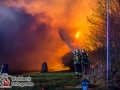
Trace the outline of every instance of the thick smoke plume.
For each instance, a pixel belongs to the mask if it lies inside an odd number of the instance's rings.
[[[94,0],[86,0],[88,1],[80,0],[1,0],[0,3],[0,65],[6,63],[4,64],[9,64],[9,70],[14,72],[18,71],[29,70],[40,70],[42,62],[44,62],[44,61],[48,63],[48,68],[51,69],[62,69],[63,64],[62,66],[61,58],[64,54],[70,51],[69,49],[64,43],[61,39],[58,33],[59,28],[65,28],[66,32],[65,35],[66,35],[70,36],[65,38],[70,42],[73,41],[73,44],[75,44],[75,35],[77,31],[83,32],[87,30],[86,17],[86,16],[90,14],[91,7],[93,3]],[[80,41],[84,41],[83,36],[81,33],[80,37]]]
[[[42,53],[42,55],[44,55],[44,51],[43,50],[48,48],[46,40],[48,41],[48,38],[46,37],[52,37],[46,32],[48,32],[52,29],[51,28],[48,24],[41,21],[37,22],[38,16],[32,16],[31,14],[27,14],[23,9],[19,9],[15,7],[8,8],[1,6],[0,7],[0,44],[0,62],[1,64],[6,63],[8,63],[11,70],[12,67],[12,70],[16,70],[16,69],[20,70],[35,69],[39,67],[41,63],[41,59],[44,60],[46,60],[46,58],[40,57]],[[40,14],[39,15],[39,19],[44,18],[50,18],[47,16],[43,13],[42,13]],[[44,44],[46,41],[46,45]]]

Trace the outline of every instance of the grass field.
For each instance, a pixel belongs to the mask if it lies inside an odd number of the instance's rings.
[[[32,74],[28,74],[22,75],[25,77],[30,76],[32,80],[32,81],[34,84],[34,86],[24,87],[13,87],[10,89],[4,89],[7,90],[42,90],[43,87],[47,88],[44,90],[80,90],[82,89],[78,89],[74,87],[79,84],[80,84],[81,78],[76,79],[75,77],[75,73],[74,72],[62,71],[60,72],[52,72],[46,73]],[[73,86],[74,88],[64,88],[61,86]],[[93,90],[97,90],[97,88],[93,88],[95,89],[91,89]],[[100,88],[99,90],[101,90]]]
[[[34,84],[34,86],[24,87],[13,87],[10,89],[5,89],[8,90],[41,90],[43,86],[44,87],[48,87],[50,88],[46,90],[67,90],[69,89],[64,89],[60,86],[75,86],[80,83],[80,77],[79,79],[75,79],[75,73],[73,72],[66,72],[62,71],[64,72],[52,72],[46,73],[34,74],[30,74],[22,75],[25,77],[30,76],[32,80],[32,81]],[[79,90],[77,89],[70,89],[73,90]]]

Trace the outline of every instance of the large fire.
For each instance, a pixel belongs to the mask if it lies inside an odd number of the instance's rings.
[[[6,30],[6,32],[10,32],[7,34],[6,33],[4,33],[5,30],[3,31],[4,34],[6,34],[6,37],[7,39],[4,39],[9,41],[5,41],[8,42],[6,45],[8,45],[5,49],[3,47],[2,50],[6,51],[5,53],[7,53],[7,50],[9,48],[9,51],[11,51],[13,53],[14,53],[12,56],[11,54],[8,54],[8,58],[6,57],[4,58],[4,56],[1,50],[1,52],[3,56],[1,56],[2,59],[1,60],[4,60],[1,62],[0,63],[7,63],[10,64],[10,66],[11,68],[14,68],[13,70],[16,70],[17,71],[12,64],[12,63],[15,63],[15,65],[17,65],[17,67],[21,66],[22,64],[23,68],[18,68],[22,70],[25,69],[26,70],[30,69],[30,70],[40,70],[41,69],[42,62],[47,62],[48,64],[49,69],[59,69],[59,70],[62,70],[63,69],[63,65],[61,61],[61,57],[68,52],[70,52],[70,50],[61,39],[58,33],[58,30],[59,28],[64,28],[66,31],[69,31],[69,33],[66,33],[66,35],[70,36],[71,38],[66,38],[72,44],[76,45],[76,41],[80,43],[82,47],[84,47],[82,43],[84,42],[85,39],[84,33],[90,33],[86,31],[88,30],[87,19],[86,18],[91,13],[92,9],[94,7],[94,3],[93,3],[95,0],[17,0],[16,2],[15,0],[0,1],[1,3],[0,6],[4,7],[3,9],[0,10],[3,10],[4,12],[2,13],[2,11],[0,12],[0,17],[2,17],[2,14],[3,14],[4,17],[3,18],[8,18],[8,22],[6,23],[6,25],[9,25],[8,23],[16,22],[12,24],[15,24],[18,23],[17,25],[14,25],[14,28],[12,27],[11,31],[8,31],[9,30],[9,26],[5,27]],[[7,37],[8,35],[11,35],[16,37]],[[12,33],[12,30],[14,31],[13,34],[9,34],[9,33]],[[6,61],[4,59],[11,60],[11,61]],[[18,15],[21,15],[21,16],[19,16],[19,20],[18,20]],[[2,23],[6,19],[3,19]],[[15,44],[13,43],[12,42],[16,42]],[[4,10],[4,8],[7,8]],[[24,23],[21,22],[24,21]],[[25,17],[25,15],[27,16]],[[27,20],[26,18],[28,18]],[[5,23],[3,25],[5,25]],[[8,27],[8,29],[6,29]],[[0,28],[0,30],[2,29]],[[13,29],[15,29],[15,30],[13,30]],[[79,32],[78,30],[80,30]],[[66,69],[68,69],[67,67]]]

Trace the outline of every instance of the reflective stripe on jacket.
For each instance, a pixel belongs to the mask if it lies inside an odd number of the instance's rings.
[[[74,59],[74,64],[81,64],[81,56],[78,52],[78,54],[75,53],[74,56],[73,61]]]

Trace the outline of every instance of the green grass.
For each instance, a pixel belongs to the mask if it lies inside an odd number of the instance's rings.
[[[34,74],[30,74],[22,75],[25,77],[30,76],[32,80],[32,81],[34,84],[34,86],[24,87],[13,87],[10,89],[5,89],[8,90],[41,90],[42,87],[50,87],[46,90],[81,90],[79,89],[73,89],[75,88],[69,89],[64,89],[61,87],[59,86],[75,86],[79,84],[80,83],[80,79],[75,79],[75,73],[73,72],[51,72],[47,73]]]
[[[4,89],[7,90],[42,90],[43,87],[47,88],[44,90],[82,90],[80,89],[75,88],[76,87],[76,85],[80,84],[81,78],[76,79],[75,77],[75,73],[74,72],[66,71],[60,71],[58,72],[50,72],[46,73],[32,74],[26,74],[21,76],[27,77],[30,76],[32,80],[32,81],[34,84],[34,86],[22,87],[13,87],[10,89]],[[100,84],[98,87],[92,88],[92,90],[108,90],[103,88],[102,88]],[[72,88],[62,88],[62,86],[73,86],[74,88],[71,87]],[[91,79],[88,80],[93,81],[92,77]],[[95,80],[98,81],[100,80]]]

